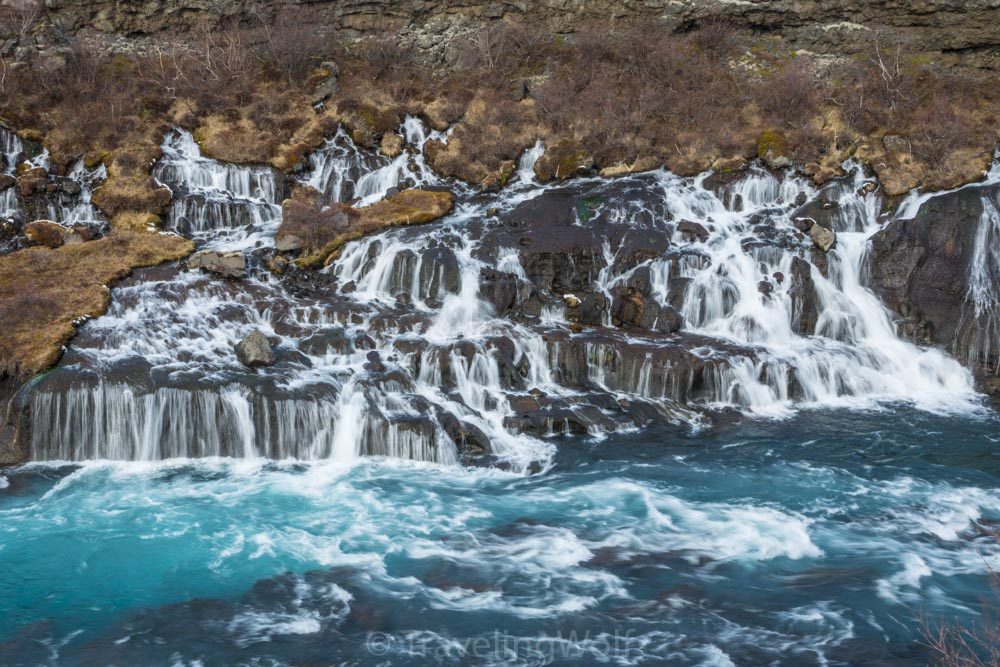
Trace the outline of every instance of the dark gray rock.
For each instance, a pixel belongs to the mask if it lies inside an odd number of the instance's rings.
[[[933,197],[923,204],[912,220],[894,220],[872,237],[869,259],[871,285],[887,306],[900,316],[904,333],[920,343],[941,345],[960,356],[967,347],[978,323],[966,303],[971,263],[975,250],[977,232],[983,211],[983,196],[1000,197],[1000,185],[981,188],[967,188]],[[986,362],[996,363],[995,357]]]
[[[248,367],[254,368],[268,366],[274,363],[275,357],[269,341],[265,334],[259,330],[254,330],[236,345],[235,349],[237,357],[242,364]]]

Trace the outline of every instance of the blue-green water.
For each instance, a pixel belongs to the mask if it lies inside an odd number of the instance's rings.
[[[365,460],[354,465],[219,460],[22,467],[3,471],[0,487],[0,665],[148,665],[507,664],[922,665],[932,657],[919,643],[918,615],[973,624],[991,595],[986,565],[998,563],[996,542],[989,534],[1000,517],[1000,421],[995,417],[942,417],[902,410],[879,412],[806,412],[789,421],[732,423],[701,434],[678,428],[615,435],[601,442],[563,438],[551,468],[532,476],[386,460]]]

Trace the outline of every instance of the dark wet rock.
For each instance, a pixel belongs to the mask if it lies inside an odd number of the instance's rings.
[[[796,256],[792,261],[789,277],[790,285],[788,293],[792,301],[792,329],[800,335],[814,335],[818,317],[815,287],[811,274],[812,268],[810,264]]]
[[[247,265],[245,255],[239,251],[223,252],[212,250],[204,250],[194,253],[187,261],[187,266],[192,269],[198,268],[228,278],[245,278]]]
[[[237,357],[242,364],[248,367],[254,368],[268,366],[275,362],[275,357],[269,341],[265,334],[259,330],[255,330],[239,342],[235,347]]]
[[[762,294],[766,296],[771,294],[774,289],[774,285],[768,280],[763,280],[758,283],[758,291]]]
[[[793,220],[793,225],[795,229],[804,234],[808,234],[812,228],[816,223],[812,219],[806,218],[798,218]]]
[[[76,181],[69,179],[61,179],[58,184],[59,189],[64,193],[68,195],[75,196],[80,194],[82,190],[82,186]]]
[[[607,247],[616,272],[624,272],[649,259],[662,256],[670,247],[669,233],[662,225],[662,203],[651,196],[649,188],[643,188],[641,180],[631,181],[609,181],[596,186],[592,184],[551,190],[500,214],[500,224],[487,228],[479,254],[487,264],[495,263],[501,254],[515,248],[527,283],[524,290],[518,289],[518,278],[510,274],[503,276],[491,269],[484,272],[483,294],[500,313],[516,311],[528,317],[537,317],[546,306],[554,305],[569,293],[582,302],[567,310],[588,309],[587,293],[595,291],[596,281],[608,262]],[[635,214],[624,218],[608,210],[624,204],[638,208]],[[579,322],[599,322],[600,318],[576,314],[572,319]],[[615,206],[604,206],[604,202],[615,202]],[[591,307],[602,307],[592,299]]]
[[[366,357],[367,361],[364,365],[365,370],[374,373],[381,373],[387,370],[378,351],[372,350],[367,353]]]
[[[322,330],[315,333],[299,342],[299,349],[304,353],[311,356],[324,356],[330,354],[342,355],[350,352],[353,348],[352,341],[341,327],[333,329]]]
[[[430,248],[422,251],[419,277],[421,292],[425,297],[440,297],[447,293],[455,293],[459,292],[461,280],[459,264],[454,252],[447,248]]]
[[[607,310],[608,306],[608,302],[607,298],[603,293],[597,292],[593,292],[585,294],[578,305],[568,310],[566,314],[566,319],[570,322],[588,326],[597,326],[603,324],[604,320],[604,314]]]
[[[677,230],[683,237],[686,241],[691,242],[698,241],[703,242],[707,240],[709,236],[709,231],[705,226],[699,223],[685,220],[683,220],[677,225]]]
[[[783,283],[785,279],[784,273],[783,273],[779,271],[774,273],[772,277],[773,277],[777,284],[783,284]]]
[[[0,193],[10,188],[16,183],[16,179],[12,176],[5,174],[0,174]]]
[[[459,418],[452,413],[445,410],[439,410],[437,417],[442,427],[455,444],[463,461],[467,463],[474,463],[478,459],[492,453],[489,437],[480,429],[476,426]]]
[[[626,287],[625,289],[615,288],[614,293],[614,299],[611,310],[612,322],[618,326],[633,326],[649,330],[655,330],[667,333],[671,333],[680,329],[683,323],[681,316],[670,306],[662,307],[652,298],[644,295],[633,287]]]
[[[492,306],[496,314],[503,315],[512,310],[517,304],[519,299],[520,287],[519,279],[515,275],[488,268],[483,268],[480,273],[480,297]]]
[[[835,221],[840,212],[839,203],[820,197],[806,203],[791,214],[794,226],[807,234],[814,224],[831,230],[836,228]]]
[[[779,227],[768,225],[753,228],[754,236],[742,240],[741,245],[745,252],[750,252],[755,248],[777,247],[788,250],[796,248],[800,245],[800,240],[796,233],[786,227]]]
[[[887,306],[900,316],[904,333],[921,343],[940,345],[963,357],[979,323],[965,300],[969,287],[970,268],[976,245],[976,238],[983,209],[983,195],[996,199],[1000,194],[1000,185],[981,188],[967,188],[933,197],[924,203],[912,220],[894,220],[872,237],[869,264],[871,285]],[[984,361],[996,363],[996,357]]]

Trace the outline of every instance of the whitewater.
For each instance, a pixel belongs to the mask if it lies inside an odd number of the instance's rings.
[[[664,171],[543,186],[532,175],[543,144],[526,152],[506,189],[486,195],[432,173],[422,157],[425,141],[449,139],[409,117],[400,129],[408,149],[392,160],[358,148],[342,130],[328,140],[291,184],[269,167],[227,165],[202,156],[191,134],[171,130],[153,175],[174,193],[166,227],[208,249],[247,254],[248,277],[232,282],[173,264],[139,271],[113,288],[109,312],[83,325],[58,366],[27,388],[31,464],[0,470],[0,663],[12,665],[578,664],[787,665],[927,664],[919,629],[926,618],[976,622],[996,558],[995,524],[1000,518],[999,423],[966,367],[996,350],[1000,245],[996,167],[980,185],[984,202],[967,301],[970,347],[963,359],[908,341],[865,280],[869,239],[889,221],[911,218],[934,194],[915,192],[886,217],[873,179],[856,164],[844,164],[846,176],[820,187],[794,173],[753,168],[733,179],[710,173],[686,179]],[[290,186],[312,186],[329,201],[369,205],[407,187],[446,188],[457,194],[455,212],[429,226],[389,230],[351,243],[303,289],[266,269]],[[275,342],[276,364],[253,372],[236,361],[233,346],[256,328]],[[837,245],[820,254],[796,226],[805,207],[822,201]],[[98,218],[88,194],[106,175],[77,167],[81,201],[51,214],[62,225]],[[643,294],[642,326],[625,327],[611,305]],[[545,261],[568,252],[570,268]],[[23,150],[5,135],[5,156]]]

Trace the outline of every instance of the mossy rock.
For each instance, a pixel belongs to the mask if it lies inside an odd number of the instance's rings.
[[[340,231],[319,250],[301,258],[295,263],[304,268],[317,268],[330,262],[347,242],[393,227],[427,224],[436,220],[451,212],[454,205],[454,197],[450,192],[417,190],[405,190],[391,197],[364,208],[356,209],[348,207],[349,211],[345,211],[350,221],[346,228]]]
[[[774,130],[764,130],[757,142],[757,156],[773,168],[779,168],[788,166],[792,163],[788,157],[788,148],[786,140],[781,134]]]
[[[161,222],[161,217],[154,213],[138,211],[124,211],[117,214],[112,218],[111,223],[112,227],[119,230],[126,230],[134,232],[144,232],[159,229]]]
[[[546,182],[554,180],[562,180],[576,176],[588,175],[594,168],[594,158],[577,143],[571,140],[563,139],[546,149],[545,153],[537,160],[534,169],[537,178],[542,182]]]

